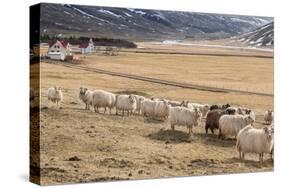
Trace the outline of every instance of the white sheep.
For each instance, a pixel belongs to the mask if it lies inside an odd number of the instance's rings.
[[[273,143],[274,129],[271,127],[265,127],[261,129],[257,129],[253,127],[250,124],[239,131],[237,138],[236,148],[239,153],[239,157],[240,159],[244,159],[245,157],[245,153],[255,153],[259,154],[259,158],[260,162],[263,162],[263,154],[266,153],[272,154],[273,150]]]
[[[250,115],[241,115],[237,114],[235,115],[224,115],[220,117],[219,122],[219,137],[223,136],[227,136],[227,135],[236,137],[239,131],[246,126],[253,123],[254,121]]]
[[[150,118],[160,118],[164,119],[168,117],[169,109],[169,105],[167,101],[165,100],[156,100],[146,99],[141,102],[141,114]]]
[[[189,134],[193,132],[192,129],[193,126],[198,126],[200,123],[202,115],[199,109],[195,108],[194,109],[190,109],[185,107],[169,107],[169,114],[167,122],[167,125],[170,125],[172,130],[176,129],[175,128],[175,125],[186,126],[189,130]]]
[[[109,108],[109,112],[111,115],[111,109],[115,107],[116,103],[116,95],[110,92],[109,92],[102,90],[94,90],[92,94],[93,97],[92,104],[94,106],[95,112],[98,112],[99,114],[99,107],[103,107],[104,109],[104,115],[106,112],[107,108]]]
[[[49,100],[54,103],[58,104],[60,104],[58,103],[63,101],[63,95],[61,87],[57,87],[55,86],[50,88],[49,88],[47,93],[48,99]]]
[[[136,99],[137,104],[135,112],[138,114],[140,114],[141,108],[141,102],[145,100],[145,97],[138,95],[133,95]]]
[[[187,107],[190,108],[197,108],[201,111],[203,119],[204,118],[205,118],[207,114],[208,110],[209,112],[210,106],[207,104],[192,103],[188,102],[188,103]]]
[[[169,113],[169,105],[167,101],[165,100],[161,101],[156,101],[156,103],[154,103],[154,107],[153,118],[162,118],[164,119],[168,117]]]
[[[151,117],[152,118],[154,114],[154,109],[157,101],[154,101],[150,99],[146,99],[142,101],[141,102],[140,110],[142,115],[147,117]]]
[[[136,96],[130,95],[117,95],[116,100],[116,115],[118,115],[118,110],[121,110],[122,112],[123,117],[124,115],[124,111],[127,111],[128,116],[129,115],[131,114],[136,110],[137,106],[137,101],[135,97]]]
[[[86,110],[90,110],[90,105],[92,105],[93,101],[93,91],[89,90],[86,88],[80,87],[79,95],[79,99],[83,101],[84,102],[86,106],[85,107]]]
[[[270,109],[266,111],[265,110],[264,116],[264,120],[266,123],[267,124],[271,124],[274,118],[274,115],[272,110]]]

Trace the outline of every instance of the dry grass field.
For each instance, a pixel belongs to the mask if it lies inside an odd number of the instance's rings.
[[[252,154],[246,155],[246,161],[239,161],[234,139],[219,140],[216,135],[205,135],[204,122],[194,129],[194,133],[191,137],[185,127],[176,127],[176,131],[166,130],[161,130],[166,122],[155,120],[150,120],[138,115],[130,116],[120,116],[97,113],[84,110],[84,105],[78,98],[79,87],[84,86],[90,89],[102,89],[113,92],[129,92],[175,100],[181,100],[185,99],[196,102],[213,104],[220,103],[227,103],[251,108],[255,111],[257,120],[255,126],[260,127],[264,126],[262,114],[266,109],[273,108],[273,97],[232,93],[213,92],[182,88],[135,80],[66,67],[61,64],[53,64],[47,63],[41,60],[41,96],[40,145],[41,185],[54,184],[84,182],[151,178],[218,174],[269,171],[273,171],[273,163],[269,155],[265,155],[265,161],[262,165],[258,161],[258,156]],[[193,55],[159,54],[136,53],[130,52],[120,52],[118,56],[92,55],[85,57],[80,63],[84,66],[174,81],[262,92],[267,93],[273,93],[273,58]],[[64,95],[64,101],[59,107],[47,100],[47,89],[53,85],[62,86]],[[264,53],[256,50],[255,54]]]

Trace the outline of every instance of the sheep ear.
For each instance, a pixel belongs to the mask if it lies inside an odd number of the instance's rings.
[[[263,129],[267,134],[268,130],[268,127],[264,127]]]

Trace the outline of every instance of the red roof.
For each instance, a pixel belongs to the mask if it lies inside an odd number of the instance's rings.
[[[89,46],[89,42],[85,43],[81,43],[79,46],[79,48],[87,48]]]
[[[54,45],[57,41],[60,43],[61,43],[61,44],[64,48],[68,48],[67,47],[68,42],[67,41],[63,41],[57,40],[55,41],[50,41],[48,42],[49,46],[50,47]]]

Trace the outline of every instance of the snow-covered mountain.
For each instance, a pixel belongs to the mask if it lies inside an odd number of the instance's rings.
[[[256,47],[273,47],[274,43],[274,26],[273,22],[270,23],[265,25],[254,30],[255,31],[249,32],[244,34],[239,37],[239,40],[248,45]]]
[[[41,6],[41,34],[55,34],[89,36],[127,39],[132,40],[180,40],[188,38],[203,38],[212,39],[223,38],[238,35],[252,30],[273,21],[273,18],[267,17],[242,16],[199,13],[190,12],[170,11],[150,10],[127,8],[119,8],[77,5],[59,4],[53,4],[43,3]]]

